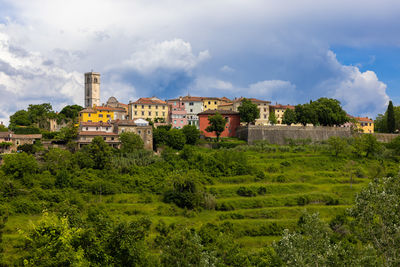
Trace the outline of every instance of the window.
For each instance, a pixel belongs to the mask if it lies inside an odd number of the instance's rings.
[[[88,117],[91,117],[91,114],[89,112]]]
[[[107,118],[110,118],[112,116],[108,114],[107,113]]]
[[[92,120],[88,120],[88,122],[92,122]]]
[[[98,82],[97,78],[94,78],[94,83],[97,83]]]
[[[205,105],[205,108],[207,108],[207,105]]]
[[[80,113],[79,116],[80,117],[83,115]]]
[[[114,140],[114,137],[111,137],[111,140]]]
[[[174,120],[174,124],[178,123],[176,122],[178,121]]]
[[[144,109],[144,105],[142,105],[142,109]]]
[[[99,117],[102,118],[103,116],[103,114],[99,114]]]
[[[182,106],[184,106],[184,104],[186,103],[182,102]]]
[[[209,106],[211,103],[209,100],[208,102]]]
[[[155,108],[158,109],[158,105],[156,105]]]
[[[106,131],[107,131],[109,127],[106,127]]]
[[[106,139],[106,137],[103,137],[104,142]]]
[[[88,127],[86,127],[86,131],[88,131]]]
[[[90,78],[88,76],[87,81],[87,83],[90,83]]]
[[[136,103],[134,106],[135,110],[137,107]]]
[[[162,115],[165,116],[165,112],[162,112]]]
[[[177,105],[175,100],[174,103],[175,107]]]
[[[138,130],[138,134],[141,134],[141,130]]]
[[[148,115],[151,116],[151,111],[150,112],[149,110]]]
[[[165,110],[165,106],[163,106],[163,110]]]
[[[98,127],[96,127],[96,132],[98,129]]]
[[[264,110],[265,113],[267,111],[265,107]]]
[[[156,116],[158,116],[158,111],[155,112]]]
[[[181,120],[181,124],[183,124],[183,120]]]
[[[190,109],[191,114],[193,111],[193,109]]]
[[[192,102],[190,102],[189,105],[192,106],[195,104]]]
[[[134,115],[137,115],[137,111],[136,112],[135,110]]]
[[[151,109],[151,105],[148,105],[148,108]]]
[[[264,119],[266,119],[267,118],[265,113],[264,115]]]
[[[142,116],[144,116],[144,111],[140,112],[142,113]]]

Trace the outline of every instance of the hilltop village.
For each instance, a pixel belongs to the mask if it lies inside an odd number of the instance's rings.
[[[270,127],[270,126],[295,127],[303,126],[300,123],[292,124],[284,122],[284,115],[287,110],[295,110],[295,106],[290,105],[274,104],[270,101],[253,98],[236,97],[232,100],[226,97],[186,96],[166,100],[162,100],[156,97],[142,97],[133,102],[124,103],[111,96],[106,103],[100,104],[101,82],[100,72],[89,72],[84,74],[84,109],[80,110],[74,124],[78,129],[76,144],[78,149],[90,143],[97,136],[101,137],[106,143],[113,147],[120,147],[119,134],[126,132],[133,132],[140,136],[144,143],[144,147],[149,150],[153,150],[153,128],[170,125],[173,129],[181,129],[186,125],[192,125],[199,129],[203,136],[209,138],[217,137],[214,132],[207,132],[206,129],[209,125],[209,117],[219,112],[226,120],[225,130],[221,133],[221,137],[237,137],[237,128],[246,123],[241,122],[239,109],[244,99],[248,99],[259,108],[259,116],[251,125]],[[1,152],[6,153],[16,151],[18,146],[26,144],[32,144],[43,137],[40,133],[20,134],[9,131],[0,133]],[[352,116],[348,115],[352,122],[345,123],[340,127],[353,128],[359,132],[374,133],[374,123],[372,119]],[[67,126],[66,122],[55,119],[48,119],[48,128],[50,132],[56,132]],[[313,124],[308,124],[304,126],[313,126]]]

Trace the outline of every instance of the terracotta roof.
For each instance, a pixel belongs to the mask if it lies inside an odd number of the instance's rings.
[[[212,115],[216,114],[216,112],[220,113],[222,115],[239,115],[239,112],[226,110],[207,110],[205,111],[204,111],[200,113],[197,114],[200,115]]]
[[[295,106],[289,105],[285,105],[277,104],[275,105],[270,105],[271,108],[280,109],[289,109],[287,108],[294,110],[295,108]]]
[[[234,104],[232,103],[224,103],[222,104],[217,105],[219,106],[230,106]]]
[[[369,117],[354,117],[357,121],[362,122],[368,122],[373,123],[373,120],[368,118]]]
[[[136,124],[134,120],[118,120],[120,119],[111,121],[112,124],[119,125],[130,125],[135,126]]]
[[[166,102],[162,100],[155,97],[151,97],[153,98],[139,98],[136,102],[130,103],[133,104],[145,104],[162,105],[166,105]]]
[[[91,107],[87,108],[80,111],[79,113],[96,113],[98,111],[117,111],[126,112],[126,110],[125,109],[121,107],[122,108],[114,107],[116,108],[112,107],[98,106],[93,108]]]
[[[246,98],[252,101],[253,102],[257,102],[268,103],[272,103],[269,101],[267,101],[254,98]],[[232,101],[235,102],[241,102],[244,98],[245,97],[242,97],[238,98]]]
[[[231,102],[233,101],[231,100],[230,99],[226,97],[222,97],[220,100],[222,101]]]
[[[118,136],[118,134],[112,132],[96,131],[81,131],[77,134],[80,136]]]
[[[111,127],[112,125],[110,123],[106,122],[81,122],[80,125],[83,126],[100,126]]]
[[[203,100],[220,100],[220,98],[216,97],[202,97]]]

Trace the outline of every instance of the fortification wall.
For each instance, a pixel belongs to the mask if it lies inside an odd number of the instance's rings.
[[[381,133],[375,133],[373,134],[377,139],[377,140],[381,142],[388,143],[392,141],[392,140],[398,136],[400,135],[398,134]]]
[[[282,145],[287,144],[287,139],[311,139],[313,142],[326,140],[332,136],[347,137],[351,137],[352,134],[350,128],[333,127],[315,126],[317,127],[309,126],[285,126],[278,126],[242,126],[237,129],[237,137],[243,140],[246,140],[249,144],[253,144],[256,140],[263,140],[267,141],[272,144],[277,144]]]

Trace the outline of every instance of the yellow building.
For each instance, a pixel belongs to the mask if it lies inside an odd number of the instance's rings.
[[[215,97],[203,97],[202,99],[203,103],[204,111],[207,110],[214,110],[218,109],[218,105],[220,104],[220,99]]]
[[[354,117],[354,118],[356,121],[356,125],[357,129],[364,133],[374,133],[374,124],[373,120],[368,118],[369,117]]]
[[[289,105],[285,105],[277,104],[275,105],[271,105],[269,106],[270,110],[270,112],[274,112],[277,120],[277,124],[282,124],[283,117],[284,113],[288,108],[294,110],[295,108],[296,107]]]
[[[218,110],[222,110],[233,111],[233,103],[223,103],[219,105],[218,106]]]
[[[150,119],[154,122],[156,118],[164,120],[166,123],[168,120],[168,106],[166,102],[157,98],[156,96],[151,98],[141,98],[134,102],[128,103],[129,119],[133,120],[141,118],[144,119]]]
[[[269,123],[269,104],[272,102],[253,98],[248,98],[246,99],[250,100],[254,105],[255,103],[260,111],[260,118],[255,120],[255,125],[268,125]],[[242,97],[233,100],[233,111],[238,111],[238,107],[241,106],[242,102],[244,98]]]
[[[79,112],[79,122],[107,122],[113,120],[118,119],[122,116],[124,116],[120,114],[125,114],[126,112],[124,108],[116,108],[100,106],[93,106],[95,107],[87,108]]]

